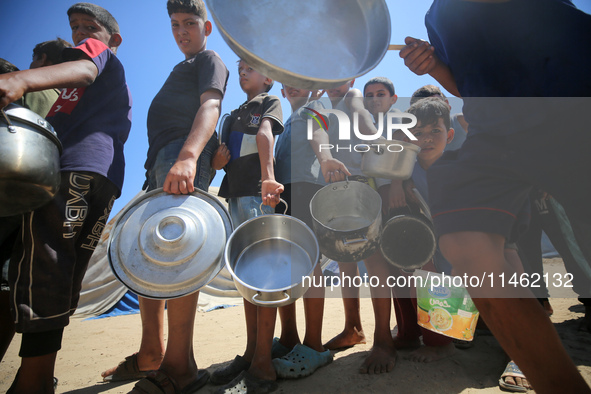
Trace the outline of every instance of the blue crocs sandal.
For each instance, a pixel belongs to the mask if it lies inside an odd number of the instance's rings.
[[[279,342],[279,338],[274,336],[272,346],[272,359],[284,357],[286,355],[292,350]]]
[[[304,377],[308,376],[314,373],[317,369],[330,363],[333,361],[333,356],[330,350],[327,350],[323,352],[318,352],[302,344],[299,344],[294,347],[292,351],[282,358],[274,359],[272,361],[278,377],[292,379]]]

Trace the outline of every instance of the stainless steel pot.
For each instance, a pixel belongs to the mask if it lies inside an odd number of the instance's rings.
[[[381,236],[380,249],[385,259],[391,264],[406,271],[410,271],[422,267],[432,259],[436,251],[437,243],[429,209],[423,198],[417,190],[412,189],[420,204],[420,212],[412,212],[407,208],[402,208],[396,211],[383,227]]]
[[[420,147],[409,142],[393,140],[388,140],[381,138],[371,145],[369,145],[369,151],[363,153],[361,171],[367,176],[372,177],[403,180],[411,178],[417,155],[420,151]]]
[[[224,247],[232,231],[231,219],[226,209],[216,197],[199,190],[187,195],[171,195],[159,189],[147,193],[124,211],[114,225],[109,240],[108,256],[111,267],[118,279],[127,287],[134,292],[145,297],[157,299],[169,299],[187,295],[200,289],[209,283],[222,269]]]
[[[313,232],[305,223],[294,217],[278,214],[271,214],[255,217],[241,224],[230,237],[227,243],[224,255],[226,267],[233,277],[237,289],[246,300],[256,305],[278,307],[293,303],[308,290],[315,266],[319,259],[319,251],[318,244]]]
[[[49,123],[40,116],[26,108],[11,103],[4,110],[6,116],[0,116],[0,217],[16,215],[36,209],[50,201],[58,191],[60,183],[60,157],[62,146],[55,132]]]
[[[310,207],[313,220],[313,226],[322,254],[337,262],[355,262],[363,260],[375,252],[379,246],[380,234],[382,220],[381,211],[381,196],[369,186],[360,182],[341,181],[333,183],[324,187],[315,194],[310,203]]]
[[[237,6],[235,0],[206,0],[207,6],[222,36],[230,48],[256,70],[273,79],[288,85],[305,89],[319,89],[337,87],[352,79],[367,73],[379,64],[389,47],[391,28],[390,16],[385,0],[327,0],[303,1],[281,0],[252,0],[243,6]],[[297,23],[293,20],[297,14]]]

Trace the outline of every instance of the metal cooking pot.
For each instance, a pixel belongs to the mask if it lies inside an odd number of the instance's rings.
[[[369,150],[363,153],[361,170],[366,176],[380,178],[406,180],[411,177],[418,153],[420,152],[420,147],[411,143],[403,141],[391,140],[380,138],[373,144],[369,146]]]
[[[278,307],[287,305],[292,303],[305,294],[310,285],[310,281],[304,279],[304,277],[312,278],[314,269],[319,259],[319,247],[313,232],[305,223],[295,217],[279,214],[269,214],[252,218],[240,225],[229,238],[226,246],[224,255],[226,267],[233,277],[237,289],[246,300],[256,305]]]
[[[50,201],[58,191],[60,183],[60,157],[62,146],[52,126],[44,119],[33,111],[15,104],[9,104],[3,111],[0,121],[0,217],[11,216],[34,210]]]
[[[420,268],[430,261],[435,253],[437,244],[430,212],[427,205],[417,189],[412,189],[419,202],[420,208],[420,212],[412,211],[407,207],[401,208],[392,213],[392,217],[387,221],[382,230],[380,246],[380,249],[384,257],[390,264],[407,271]]]
[[[369,186],[361,182],[349,181],[343,181],[330,184],[322,188],[315,194],[310,203],[310,208],[313,221],[313,226],[322,254],[335,261],[342,262],[358,262],[368,257],[376,251],[379,246],[380,234],[382,220],[381,209],[381,196]]]
[[[185,195],[172,195],[157,189],[147,193],[124,211],[114,225],[109,238],[108,254],[111,267],[118,279],[132,291],[142,296],[155,299],[169,299],[184,296],[196,291],[208,284],[222,269],[223,254],[226,241],[232,232],[232,223],[227,210],[215,196],[196,189],[193,193]]]
[[[303,1],[281,0],[250,0],[247,6],[237,6],[236,0],[206,0],[207,6],[223,38],[232,50],[254,68],[268,77],[288,85],[305,89],[321,89],[337,87],[352,79],[367,73],[379,64],[389,47],[391,28],[390,16],[385,0],[327,0]],[[299,17],[294,23],[294,15]]]

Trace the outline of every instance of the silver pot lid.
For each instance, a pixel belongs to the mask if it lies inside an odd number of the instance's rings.
[[[216,197],[198,190],[188,195],[171,195],[159,189],[147,193],[123,213],[115,224],[109,240],[109,261],[115,274],[123,284],[136,293],[149,298],[166,299],[184,296],[200,289],[212,280],[223,267],[222,260],[226,241],[232,233],[232,226],[230,216],[225,208]]]

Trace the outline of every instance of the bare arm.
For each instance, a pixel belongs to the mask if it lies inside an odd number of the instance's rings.
[[[220,114],[222,97],[221,93],[216,90],[208,90],[201,95],[201,105],[196,115],[187,139],[184,144],[175,163],[168,173],[163,186],[163,190],[168,193],[175,194],[186,194],[194,191],[194,181],[196,174],[197,161],[207,143],[213,134]]]
[[[329,136],[324,130],[317,126],[313,131],[313,136],[310,143],[314,152],[315,153],[321,167],[321,171],[325,180],[327,183],[345,180],[345,176],[350,176],[351,174],[343,163],[338,160],[333,158],[330,150],[325,148],[329,145]]]
[[[458,97],[461,97],[454,78],[449,67],[442,62],[434,53],[434,48],[426,41],[410,37],[405,37],[406,46],[400,51],[400,57],[404,59],[405,65],[415,74],[420,75],[429,74],[436,80],[449,92]]]
[[[359,118],[358,126],[361,133],[367,135],[375,135],[379,132],[375,127],[371,114],[365,107],[363,101],[363,95],[361,91],[357,89],[350,89],[347,93],[344,99],[347,106],[351,114],[357,113]]]
[[[261,171],[261,192],[264,205],[268,205],[274,208],[279,202],[279,195],[283,192],[284,188],[282,184],[278,183],[275,179],[274,175],[273,160],[273,151],[274,137],[272,131],[272,120],[268,118],[263,118],[256,136],[256,142],[260,161]]]
[[[25,93],[44,90],[54,88],[67,88],[86,87],[93,83],[98,74],[98,70],[95,64],[89,59],[79,59],[81,60],[72,61],[36,69],[26,70],[0,75],[0,109],[22,97]]]

